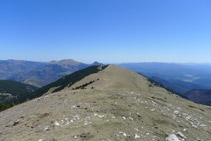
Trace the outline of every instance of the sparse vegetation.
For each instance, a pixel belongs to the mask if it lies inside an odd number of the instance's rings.
[[[93,80],[93,81],[88,82],[82,85],[78,86],[74,88],[72,88],[72,90],[83,89],[85,89],[85,87],[95,82],[97,80]]]
[[[69,87],[71,86],[78,81],[79,81],[85,77],[91,74],[96,73],[100,71],[101,71],[107,67],[108,66],[92,66],[87,68],[86,68],[82,70],[75,72],[56,81],[35,91],[31,98],[36,97],[38,97],[47,92],[50,88],[57,87],[53,92],[57,92],[65,88],[65,87]],[[84,85],[89,85],[87,84],[86,84]],[[82,86],[81,86],[79,87],[84,87]]]

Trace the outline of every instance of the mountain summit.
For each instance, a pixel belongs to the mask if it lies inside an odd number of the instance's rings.
[[[211,107],[197,104],[180,97],[167,90],[157,83],[135,72],[113,65],[107,66],[92,66],[82,70],[75,72],[56,81],[44,87],[39,91],[40,97],[22,104],[18,105],[0,113],[0,140],[9,141],[21,140],[26,141],[30,140],[35,141],[51,141],[88,140],[93,141],[108,140],[133,140],[152,141],[165,140],[169,141],[178,140],[211,140]]]

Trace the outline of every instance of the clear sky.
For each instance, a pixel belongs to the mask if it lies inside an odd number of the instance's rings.
[[[45,61],[66,59],[71,58],[83,62],[90,63],[96,60],[100,62],[108,63],[133,62],[211,62],[211,0],[0,0],[0,59],[15,59],[39,61]]]

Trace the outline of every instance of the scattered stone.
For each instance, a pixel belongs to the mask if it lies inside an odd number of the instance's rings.
[[[140,130],[138,128],[134,128],[134,130],[138,132]]]
[[[50,130],[48,125],[47,127],[45,127],[43,131],[49,131]]]
[[[139,139],[141,137],[139,135],[135,134],[135,139]]]
[[[177,111],[176,109],[174,112],[175,115],[178,115],[179,113],[178,109]]]
[[[20,120],[15,121],[12,125],[13,126],[15,126],[20,123]]]
[[[179,132],[175,135],[177,135],[182,138],[186,138],[186,136],[184,136],[184,134],[180,132]]]
[[[153,111],[151,112],[155,111],[155,108],[154,108],[150,110]]]
[[[60,126],[59,122],[56,121],[54,124],[56,126]]]
[[[131,120],[133,120],[133,118],[131,117],[128,118]]]
[[[74,109],[78,107],[74,105],[70,107],[72,108],[70,109]]]
[[[192,124],[193,129],[194,128],[198,128],[196,125]]]
[[[118,133],[122,134],[125,138],[127,135],[127,134],[121,131]]]
[[[174,134],[170,134],[166,139],[166,141],[180,141],[176,135]]]
[[[208,125],[202,124],[199,126],[206,128],[207,126]]]

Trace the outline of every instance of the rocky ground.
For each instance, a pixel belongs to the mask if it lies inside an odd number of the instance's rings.
[[[211,139],[211,117],[210,119],[211,108],[209,107],[198,105],[191,102],[186,102],[184,105],[184,100],[174,95],[151,94],[149,95],[142,93],[123,91],[95,90],[78,90],[74,91],[64,91],[44,96],[0,113],[0,140],[5,141],[22,140],[26,141],[30,140],[35,141],[47,141],[62,140],[67,141],[76,140],[95,140],[104,141],[121,140],[138,140],[149,141],[153,140],[157,141],[161,141],[166,139],[169,134],[174,134],[181,140],[193,141],[196,140],[202,140],[206,141]]]

